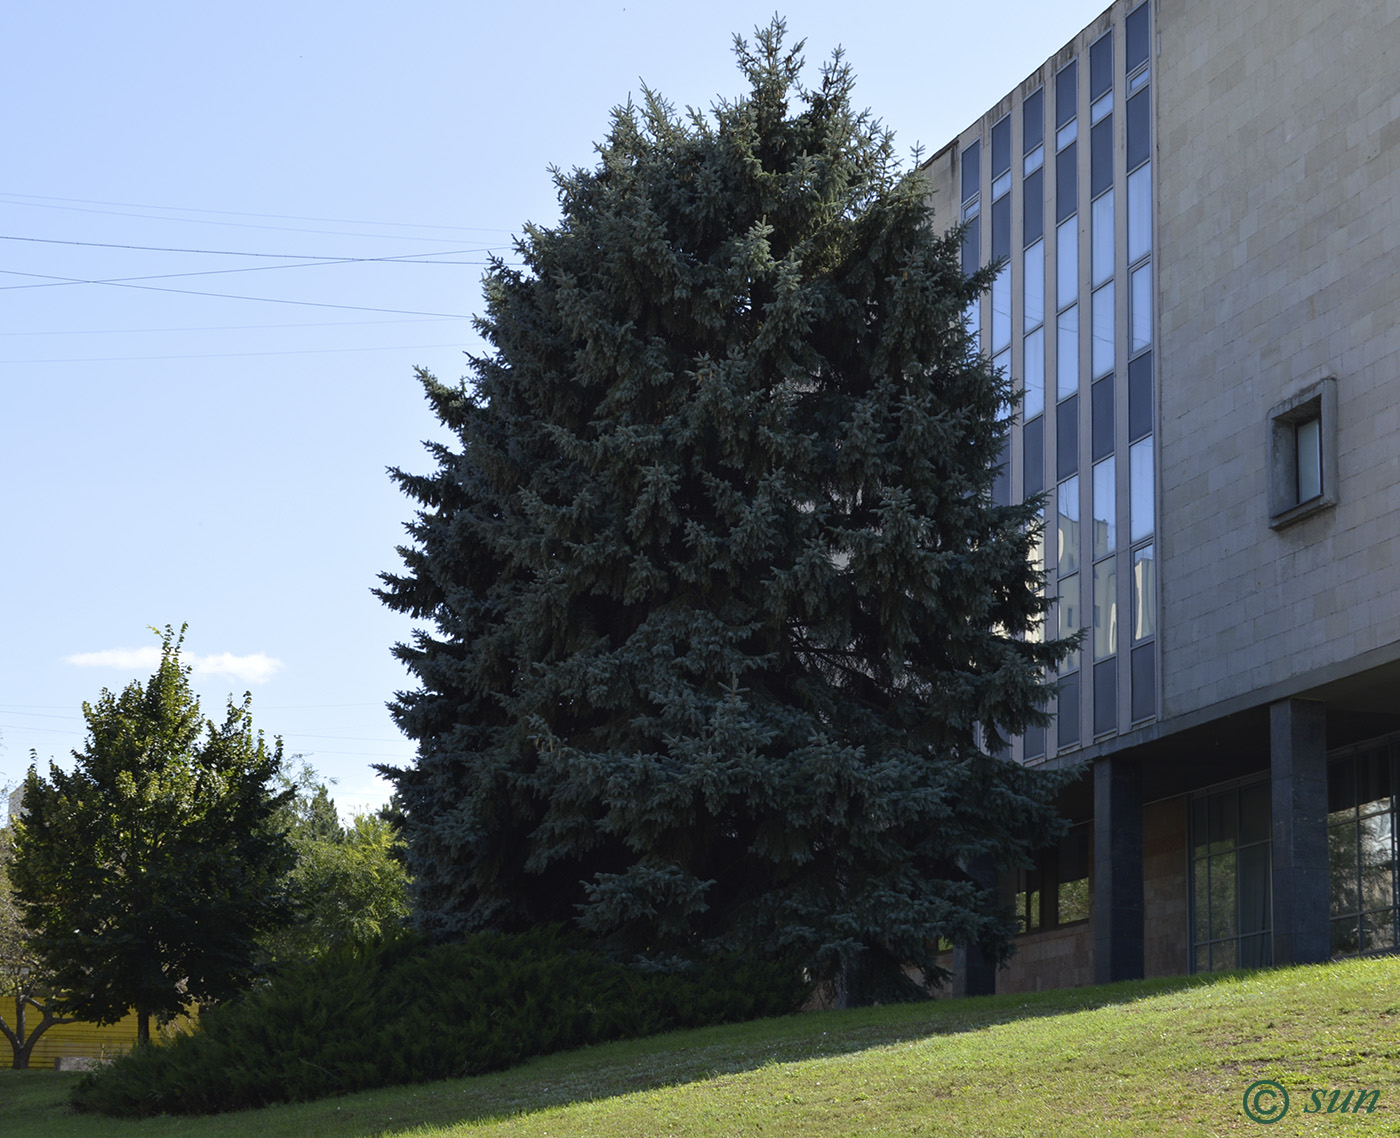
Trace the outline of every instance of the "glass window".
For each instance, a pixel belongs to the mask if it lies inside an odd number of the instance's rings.
[[[1091,206],[1091,261],[1092,283],[1096,287],[1114,275],[1114,196],[1111,189],[1094,200]]]
[[[1080,677],[1076,672],[1064,676],[1060,682],[1060,690],[1057,700],[1057,727],[1058,743],[1062,747],[1078,743],[1080,736]],[[1077,666],[1078,651],[1074,653]]]
[[[1028,178],[1033,173],[1042,169],[1044,164],[1044,148],[1041,144],[1024,156],[1023,163],[1023,176]]]
[[[1091,125],[1097,124],[1113,111],[1113,95],[1111,89],[1090,105],[1090,121]]]
[[[1075,118],[1077,106],[1077,61],[1072,61],[1056,75],[1056,127],[1061,126]]]
[[[1390,951],[1400,942],[1397,932],[1396,832],[1394,786],[1394,743],[1375,746],[1329,764],[1328,838],[1333,957]]]
[[[991,259],[993,263],[1009,258],[1011,251],[1011,198],[1005,194],[993,201],[991,209]]]
[[[1056,306],[1058,310],[1077,301],[1079,288],[1078,275],[1078,234],[1077,219],[1072,218],[1057,227],[1056,236]]]
[[[1125,22],[1125,71],[1130,74],[1148,61],[1149,45],[1148,5],[1144,2],[1127,15]]]
[[[1116,579],[1116,557],[1109,557],[1093,566],[1094,613],[1093,618],[1093,637],[1094,655],[1096,659],[1111,656],[1115,653],[1117,644]]]
[[[978,194],[980,185],[980,140],[975,140],[963,150],[961,178],[962,186],[962,200],[966,202]]]
[[[1132,263],[1147,255],[1151,248],[1151,163],[1140,167],[1127,177],[1128,261]]]
[[[1112,88],[1112,71],[1113,51],[1112,32],[1109,31],[1090,46],[1090,99],[1095,99]]]
[[[980,265],[980,217],[974,216],[965,223],[962,250],[962,268],[965,275],[970,275],[976,272]]]
[[[1156,600],[1156,580],[1154,546],[1149,544],[1134,551],[1132,577],[1132,636],[1134,643],[1154,637],[1155,632]]]
[[[1150,115],[1149,90],[1144,88],[1127,100],[1126,141],[1127,169],[1132,170],[1148,160],[1150,156]]]
[[[1094,695],[1093,719],[1095,736],[1115,731],[1117,724],[1117,660],[1112,658],[1095,663],[1093,671]]]
[[[1057,152],[1063,151],[1068,146],[1077,140],[1077,118],[1069,122],[1056,131],[1056,148]]]
[[[998,505],[1010,505],[1011,484],[1010,463],[1010,436],[1004,433],[999,440],[996,468],[991,490],[992,501]]]
[[[1079,356],[1078,311],[1077,306],[1072,306],[1059,314],[1057,325],[1057,398],[1064,399],[1076,393],[1079,385]]]
[[[1154,470],[1153,437],[1149,435],[1130,446],[1130,542],[1137,542],[1151,535],[1154,529]]]
[[[1079,479],[1076,475],[1059,484],[1057,491],[1057,561],[1059,575],[1063,577],[1077,572],[1080,564],[1079,541],[1079,521],[1080,515],[1079,492]]]
[[[1115,381],[1113,375],[1094,382],[1091,387],[1091,461],[1097,461],[1114,453],[1115,430],[1114,385]]]
[[[1090,197],[1096,197],[1110,187],[1113,183],[1113,120],[1109,115],[1091,127],[1090,146]]]
[[[1058,611],[1059,633],[1061,637],[1070,637],[1082,627],[1079,593],[1079,578],[1078,574],[1060,578],[1057,607]],[[1072,650],[1060,668],[1063,673],[1079,668],[1080,652],[1077,648]],[[1061,706],[1061,715],[1064,706],[1062,701]],[[1062,735],[1061,743],[1066,741]]]
[[[1040,146],[1044,140],[1044,88],[1041,88],[1025,98],[1022,105],[1023,111],[1023,151],[1028,153]]]
[[[1023,190],[1023,244],[1028,245],[1042,238],[1044,231],[1044,170],[1037,169],[1025,178]]]
[[[1044,320],[1044,287],[1045,283],[1044,262],[1044,242],[1037,242],[1024,250],[1023,261],[1024,271],[1023,275],[1024,327],[1027,332],[1040,326]]]
[[[1131,352],[1135,353],[1149,347],[1151,343],[1152,329],[1151,266],[1149,262],[1134,270],[1130,278],[1130,290]]]
[[[1078,469],[1078,400],[1077,395],[1064,400],[1058,404],[1056,411],[1057,421],[1057,466],[1056,475],[1058,480],[1062,480],[1075,474]]]
[[[1009,346],[1011,333],[1011,299],[1010,266],[1004,266],[993,281],[991,290],[992,310],[991,349],[995,354]]]
[[[991,174],[994,179],[1011,168],[1011,155],[1010,116],[1006,115],[991,128]]]
[[[1302,503],[1322,495],[1322,480],[1321,418],[1315,417],[1298,422],[1295,426],[1297,485],[1297,502]]]
[[[1115,351],[1114,283],[1110,281],[1092,294],[1092,349],[1091,353],[1092,375],[1096,377],[1110,372],[1114,369]]]
[[[1077,145],[1072,142],[1056,155],[1056,219],[1059,223],[1077,212]]]
[[[1026,335],[1024,342],[1023,369],[1024,375],[1024,415],[1028,419],[1042,413],[1045,406],[1045,362],[1044,331],[1043,326]]]
[[[1116,479],[1115,460],[1111,457],[1094,465],[1092,472],[1093,478],[1092,495],[1093,523],[1092,548],[1094,558],[1102,557],[1116,550]]]
[[[1040,415],[1025,422],[1023,433],[1024,462],[1023,469],[1023,501],[1028,500],[1044,490],[1044,416]]]
[[[1135,441],[1153,430],[1152,383],[1152,352],[1147,352],[1130,361],[1128,367],[1128,414],[1129,442]]]
[[[1196,798],[1192,803],[1192,890],[1193,970],[1202,971],[1265,966],[1272,963],[1271,910],[1271,846],[1267,826],[1259,836],[1257,821],[1261,803],[1268,804],[1268,784],[1257,783]],[[1247,840],[1246,832],[1257,840]]]
[[[1010,172],[1005,172],[994,179],[992,183],[992,197],[994,201],[1004,197],[1009,193],[1011,182],[1011,176]]]
[[[1131,719],[1136,722],[1155,715],[1156,701],[1155,666],[1155,644],[1149,641],[1133,648],[1130,653],[1131,690]]]

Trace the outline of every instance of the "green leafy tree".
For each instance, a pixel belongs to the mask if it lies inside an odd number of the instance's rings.
[[[291,846],[273,821],[281,800],[273,782],[281,764],[281,742],[270,748],[251,726],[250,697],[229,706],[222,725],[203,719],[179,655],[183,636],[166,627],[159,669],[145,684],[133,683],[117,695],[105,689],[96,703],[83,705],[89,739],[70,773],[51,763],[47,780],[31,767],[24,788],[24,816],[17,821],[11,875],[37,957],[42,963],[59,1011],[98,1023],[113,1023],[135,1009],[140,1043],[149,1042],[151,1016],[164,1023],[196,1004],[222,1000],[245,988],[255,973],[259,936],[289,920],[291,907],[283,881],[292,861]]]
[[[293,923],[271,935],[265,943],[270,956],[280,962],[309,958],[354,945],[366,945],[404,928],[410,912],[409,883],[402,854],[403,841],[389,822],[375,815],[357,815],[348,827],[342,825],[327,786],[317,780],[315,772],[304,764],[299,776],[283,781],[297,792],[286,810],[288,836],[297,857],[287,881],[298,910]]]
[[[626,951],[695,953],[722,948],[795,955],[818,977],[855,977],[856,999],[915,965],[935,980],[940,936],[1006,956],[1011,922],[968,868],[979,858],[1014,866],[1056,836],[1055,777],[990,757],[1005,736],[1046,721],[1047,677],[1070,643],[1039,639],[1043,584],[1029,560],[1039,503],[1001,506],[990,499],[1011,393],[969,337],[963,313],[990,285],[990,271],[963,276],[957,231],[937,231],[919,175],[900,171],[889,132],[851,105],[853,74],[837,52],[813,90],[801,86],[801,45],[785,50],[779,21],[736,47],[748,95],[681,118],[656,94],[616,111],[596,168],[554,173],[563,215],[556,227],[528,226],[516,249],[523,267],[493,264],[480,329],[492,348],[459,386],[420,376],[433,409],[461,446],[436,446],[433,474],[392,473],[419,508],[401,573],[384,575],[379,595],[392,608],[433,624],[394,651],[420,683],[393,705],[399,725],[419,743],[415,766],[385,771],[397,782],[422,924],[442,934],[570,922]]]
[[[13,847],[13,833],[8,824],[0,833],[0,997],[13,1007],[0,1007],[0,1032],[12,1048],[12,1069],[27,1069],[34,1047],[51,1026],[75,1021],[56,1013],[48,990],[42,968],[32,949],[32,940],[10,886],[8,869]]]

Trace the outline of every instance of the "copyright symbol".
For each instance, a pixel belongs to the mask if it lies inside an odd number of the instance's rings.
[[[1246,1115],[1255,1122],[1265,1124],[1276,1122],[1283,1118],[1288,1111],[1289,1101],[1286,1089],[1277,1082],[1269,1080],[1261,1080],[1253,1083],[1244,1091],[1243,1106]]]

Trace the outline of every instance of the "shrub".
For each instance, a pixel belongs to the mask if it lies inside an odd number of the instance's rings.
[[[510,936],[482,934],[454,944],[430,945],[408,939],[338,953],[291,968],[240,999],[203,1014],[199,1028],[160,1046],[139,1049],[85,1077],[72,1094],[75,1108],[116,1116],[213,1113],[500,1069],[554,1051],[681,1028],[736,1021],[795,1011],[805,993],[796,968],[771,963],[728,959],[656,970],[623,965],[551,931]]]

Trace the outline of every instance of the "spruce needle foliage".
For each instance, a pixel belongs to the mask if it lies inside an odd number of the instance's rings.
[[[421,922],[439,935],[567,922],[626,952],[691,954],[728,949],[796,958],[816,977],[897,975],[906,963],[939,977],[933,957],[940,936],[1006,956],[1010,922],[966,869],[978,857],[1014,866],[1057,834],[1052,777],[992,757],[977,745],[979,724],[992,745],[1038,721],[1069,641],[1037,640],[1044,605],[1029,558],[1039,503],[995,506],[990,491],[1008,421],[1009,386],[979,353],[962,316],[992,277],[961,272],[958,230],[938,232],[918,174],[900,170],[889,131],[852,106],[853,73],[838,51],[811,90],[802,85],[802,43],[787,49],[780,20],[735,46],[748,94],[681,117],[654,91],[615,112],[595,169],[554,172],[562,214],[557,226],[526,226],[516,269],[497,262],[488,275],[482,333],[492,347],[458,386],[420,375],[430,403],[461,447],[433,446],[433,474],[391,473],[419,507],[401,573],[383,575],[382,600],[431,626],[394,650],[420,684],[393,704],[399,725],[420,744],[416,765],[395,770]]]

